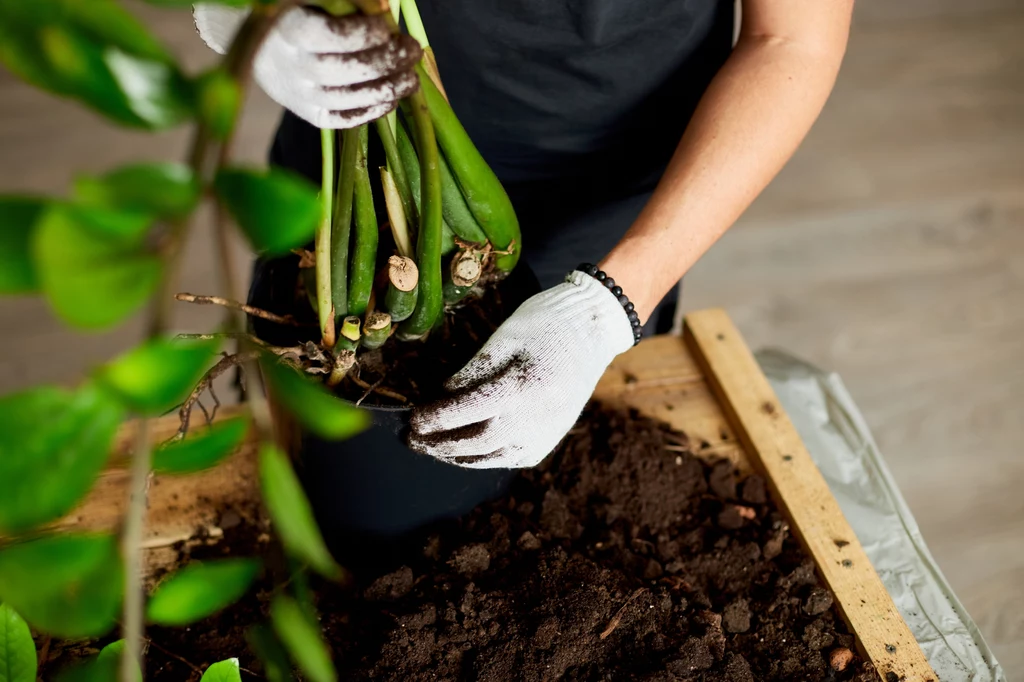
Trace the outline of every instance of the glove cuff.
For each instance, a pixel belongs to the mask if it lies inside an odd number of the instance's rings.
[[[222,5],[206,3],[197,3],[194,7],[193,14],[194,24],[199,35],[209,48],[222,55],[226,53],[239,29],[250,13],[249,9],[226,7]]]
[[[635,345],[637,339],[631,322],[615,294],[599,280],[583,271],[575,270],[567,276],[566,283],[573,286],[575,294],[573,308],[579,314],[597,315],[593,319],[602,321],[600,329],[609,336],[608,340],[616,355],[625,351]]]
[[[633,345],[638,344],[643,336],[643,327],[635,310],[634,305],[629,299],[620,286],[616,285],[615,281],[595,265],[588,263],[583,263],[577,267],[575,272],[582,273],[598,282],[614,296],[616,301],[625,313],[632,329],[633,337]]]

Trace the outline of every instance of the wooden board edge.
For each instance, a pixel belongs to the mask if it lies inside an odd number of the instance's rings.
[[[682,339],[705,373],[705,377],[754,466],[764,473],[775,499],[795,533],[817,565],[819,573],[833,593],[841,613],[857,638],[862,655],[873,663],[882,681],[936,682],[938,678],[884,586],[796,430],[744,340],[724,309],[710,309],[685,315]]]

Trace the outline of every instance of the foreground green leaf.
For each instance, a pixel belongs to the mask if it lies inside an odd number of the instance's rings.
[[[368,427],[370,420],[367,413],[337,398],[320,383],[308,379],[296,371],[269,358],[262,364],[269,382],[269,391],[272,398],[278,401],[304,426],[319,436],[333,440],[339,440],[351,437]]]
[[[35,628],[58,637],[73,638],[102,636],[114,626],[121,602],[123,586],[123,569],[114,534],[89,534],[56,535],[8,546],[0,550],[0,599],[12,607]]]
[[[15,610],[6,604],[0,604],[0,682],[35,682],[37,671],[37,654],[30,630],[27,624]]]
[[[280,168],[258,171],[231,168],[220,170],[215,181],[215,189],[218,196],[257,250],[272,254],[281,254],[306,245],[313,239],[321,211],[316,188],[302,176]]]
[[[119,682],[121,662],[125,652],[125,643],[123,639],[112,642],[104,647],[99,654],[80,662],[74,664],[60,671],[55,678],[55,682]],[[136,660],[134,677],[137,682],[142,682],[142,672]]]
[[[317,623],[310,620],[297,602],[286,595],[277,594],[271,605],[271,619],[275,632],[284,644],[292,659],[311,682],[334,682],[337,678],[329,649],[323,640],[320,628]]]
[[[123,412],[119,404],[91,383],[73,391],[45,386],[26,390],[0,398],[0,535],[19,533],[59,518],[70,512],[92,487],[107,461]]]
[[[213,424],[202,432],[179,441],[174,441],[158,449],[153,455],[153,468],[157,473],[172,474],[185,474],[197,472],[213,467],[226,457],[235,452],[244,440],[249,428],[249,420],[245,417],[238,417]]]
[[[41,286],[57,314],[71,325],[86,328],[104,328],[119,322],[142,306],[157,288],[163,272],[162,261],[146,242],[152,220],[148,214],[55,204],[41,216],[33,237],[32,252]]]
[[[237,81],[221,68],[216,68],[202,75],[198,80],[196,86],[199,116],[214,137],[221,140],[226,139],[234,128],[242,105],[242,91]]]
[[[96,376],[98,381],[131,408],[143,414],[152,415],[160,414],[181,403],[200,380],[218,348],[216,342],[194,342],[160,338],[147,341],[98,370]]]
[[[284,453],[273,444],[265,443],[260,447],[259,458],[261,487],[265,504],[285,548],[290,554],[307,563],[316,571],[328,578],[337,578],[342,573],[327,549],[315,520],[311,506],[293,469]]]
[[[292,682],[293,678],[287,652],[268,624],[262,623],[247,629],[246,638],[250,648],[258,657],[263,665],[265,679],[269,682]]]
[[[177,124],[190,114],[192,97],[189,84],[167,52],[142,24],[113,0],[31,0],[0,0],[0,61],[16,75],[32,84],[56,94],[74,98],[120,123],[158,130]]]
[[[92,679],[98,682],[114,681],[120,679],[120,671],[122,659],[125,655],[125,641],[121,639],[113,642],[103,648],[94,660],[93,675]],[[142,672],[137,660],[134,664],[136,673],[135,678],[138,682],[142,682]]]
[[[177,163],[151,163],[124,167],[100,177],[83,176],[76,179],[74,191],[77,203],[84,206],[140,212],[170,218],[180,218],[189,214],[196,206],[200,198],[200,186],[189,166]]]
[[[238,658],[232,658],[215,663],[208,667],[202,676],[200,682],[241,682],[240,667]]]
[[[32,259],[30,245],[35,226],[47,205],[47,201],[41,198],[18,196],[0,196],[0,294],[28,293],[37,291],[39,287],[35,266]]]
[[[195,564],[185,567],[160,584],[152,595],[147,607],[147,617],[151,622],[166,626],[184,626],[211,615],[235,602],[246,592],[260,569],[260,562],[254,559],[226,559]]]

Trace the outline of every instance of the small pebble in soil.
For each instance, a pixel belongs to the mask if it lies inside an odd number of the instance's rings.
[[[853,660],[854,656],[851,650],[847,648],[837,648],[830,653],[829,658],[829,663],[832,669],[838,672],[844,671]]]

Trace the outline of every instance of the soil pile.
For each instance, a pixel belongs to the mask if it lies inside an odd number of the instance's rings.
[[[326,596],[319,604],[343,679],[406,680],[613,680],[750,682],[754,680],[874,680],[869,664],[847,661],[854,644],[832,605],[832,599],[768,499],[764,480],[754,475],[741,481],[730,462],[706,463],[690,454],[684,437],[655,422],[625,413],[593,410],[585,416],[556,454],[540,469],[523,473],[509,497],[477,509],[462,521],[418,538],[406,554],[404,565],[366,584],[356,601]]]
[[[754,475],[742,480],[729,461],[706,462],[691,454],[685,437],[636,414],[595,409],[588,412],[555,454],[537,470],[523,472],[507,497],[480,507],[462,519],[433,527],[408,539],[386,559],[389,565],[368,573],[353,587],[315,584],[317,605],[342,680],[458,680],[504,681],[609,680],[743,682],[782,680],[875,681],[873,668],[852,655],[854,639],[844,627],[826,590],[767,496],[765,481]],[[243,669],[260,677],[260,664],[244,644],[247,627],[264,619],[272,585],[267,583],[230,609],[185,630],[150,629],[147,680],[199,680],[199,670],[218,660],[239,656]],[[192,558],[259,553],[266,548],[261,531],[238,527],[219,546],[192,553]],[[363,557],[374,553],[352,546]]]

